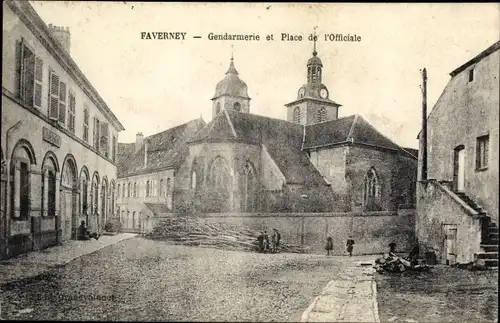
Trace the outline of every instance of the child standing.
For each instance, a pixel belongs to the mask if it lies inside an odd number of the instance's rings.
[[[333,249],[333,241],[331,237],[328,237],[326,242],[325,249],[327,252],[326,256],[330,256],[330,253]]]
[[[350,257],[352,256],[353,246],[355,243],[352,237],[352,236],[349,235],[346,245],[347,247],[347,252],[348,252]]]

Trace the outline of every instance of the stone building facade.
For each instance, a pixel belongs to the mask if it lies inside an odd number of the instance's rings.
[[[328,89],[322,82],[322,63],[315,49],[307,64],[307,82],[299,89],[297,99],[287,105],[287,121],[250,114],[248,86],[240,79],[232,57],[226,76],[216,87],[212,121],[188,141],[189,150],[175,177],[174,192],[175,205],[193,209],[197,212],[311,212],[383,211],[414,207],[417,166],[417,150],[401,148],[379,132],[358,114],[338,119],[339,104],[332,100]],[[218,105],[218,97],[232,103]]]
[[[488,258],[487,262],[493,264],[498,261],[498,236],[499,178],[499,56],[500,42],[497,42],[452,72],[450,80],[427,118],[427,146],[420,135],[420,150],[427,149],[427,179],[422,178],[423,158],[419,158],[419,169],[417,234],[422,250],[435,252],[442,263],[467,263],[478,257]]]
[[[193,136],[205,125],[204,121],[200,118],[156,134],[146,137],[141,133],[136,134],[136,143],[118,143],[117,211],[116,215],[120,220],[124,231],[137,232],[143,232],[148,225],[152,216],[172,212],[173,204],[173,190],[177,169],[187,153],[186,141]]]
[[[31,250],[36,250],[57,244],[76,237],[76,230],[82,220],[86,221],[91,231],[102,231],[107,220],[115,211],[116,166],[115,162],[118,133],[125,129],[69,55],[70,33],[68,28],[46,25],[27,1],[3,1],[2,103],[1,152],[2,157],[0,239],[2,257],[9,257]]]

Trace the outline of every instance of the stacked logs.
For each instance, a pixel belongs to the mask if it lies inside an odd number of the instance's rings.
[[[258,243],[257,238],[260,232],[255,232],[247,228],[241,226],[237,227],[232,227],[228,226],[223,223],[213,224],[207,224],[197,218],[191,217],[172,217],[163,219],[150,233],[146,234],[147,238],[158,240],[164,240],[173,241],[174,243],[188,246],[209,247],[224,249],[246,251],[258,251]],[[307,249],[299,246],[282,243],[280,250],[281,252],[302,253],[306,253]]]

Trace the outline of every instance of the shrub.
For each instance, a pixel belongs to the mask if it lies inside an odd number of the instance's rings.
[[[105,225],[104,229],[108,232],[121,232],[122,228],[122,224],[120,220],[118,218],[114,218],[109,220],[108,221]]]

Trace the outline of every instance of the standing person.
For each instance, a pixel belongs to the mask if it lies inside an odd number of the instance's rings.
[[[353,246],[355,243],[351,235],[349,235],[348,238],[346,245],[347,247],[347,252],[348,252],[350,257],[352,257]]]
[[[326,241],[325,249],[327,252],[326,256],[330,256],[330,253],[333,249],[333,241],[332,237],[328,237]]]
[[[277,250],[280,245],[281,236],[280,233],[277,229],[273,228],[274,234],[276,236],[275,239],[275,251],[277,251]]]
[[[397,246],[395,242],[391,242],[389,245],[390,250],[391,251],[389,252],[394,254],[396,251],[396,246]]]
[[[267,232],[268,231],[264,231],[264,244],[265,248],[264,246],[265,254],[269,249],[269,236]]]
[[[275,253],[276,251],[276,235],[274,234],[272,234],[271,239],[271,246],[270,244],[271,253]]]
[[[257,239],[258,241],[259,252],[264,252],[264,234],[265,233],[261,232]]]

